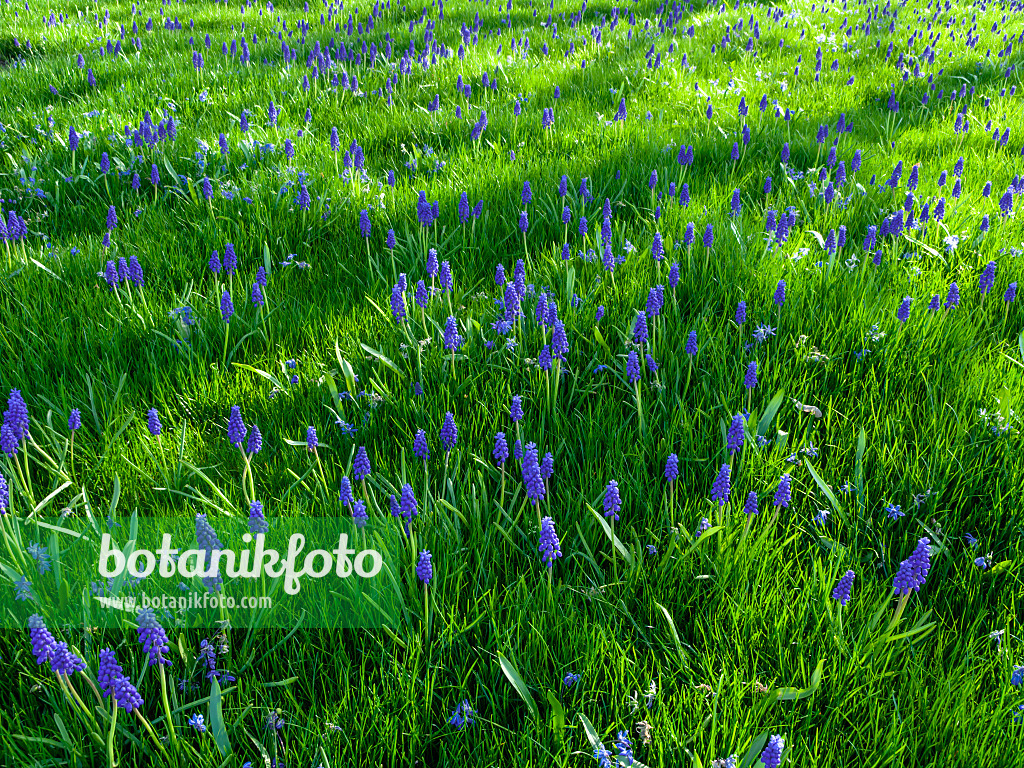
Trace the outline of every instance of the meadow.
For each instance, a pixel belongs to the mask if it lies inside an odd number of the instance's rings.
[[[0,583],[1,764],[15,766],[660,766],[1011,766],[1024,764],[1023,514],[1024,313],[1017,285],[1024,276],[1024,110],[1021,2],[567,2],[139,2],[6,0],[0,7]],[[210,552],[234,529],[273,530],[302,518],[343,518],[368,537],[392,531],[395,623],[352,628],[320,624],[198,626],[182,611],[143,612],[115,630],[68,618],[68,539],[36,524],[44,518],[124,539],[174,517]],[[92,594],[128,589],[113,578]]]

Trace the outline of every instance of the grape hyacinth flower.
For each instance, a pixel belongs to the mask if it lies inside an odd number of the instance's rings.
[[[149,431],[152,436],[156,437],[160,435],[162,431],[162,427],[158,415],[157,408],[150,408],[147,414],[147,426]]]
[[[108,697],[113,691],[113,687],[114,681],[123,676],[123,670],[117,661],[116,656],[113,650],[109,648],[104,648],[99,653],[99,662],[97,670],[97,680],[104,697]]]
[[[621,509],[622,504],[618,488],[618,484],[616,480],[611,480],[606,486],[603,504],[604,512],[604,517],[614,517],[614,522],[620,519],[618,513]]]
[[[947,309],[958,307],[960,299],[958,284],[955,281],[950,284],[944,306]]]
[[[504,432],[496,432],[492,454],[497,465],[502,467],[509,456],[509,449],[506,437]]]
[[[117,705],[129,713],[141,707],[144,703],[144,701],[136,689],[131,683],[127,676],[121,675],[114,680],[112,684],[112,689]]]
[[[626,363],[626,374],[628,379],[631,384],[635,384],[641,377],[642,371],[636,350],[630,350]]]
[[[250,429],[247,441],[246,451],[251,455],[255,455],[261,451],[263,442],[262,435],[257,425],[253,424]]]
[[[360,446],[357,450],[353,463],[353,468],[352,472],[353,476],[356,481],[361,481],[368,477],[371,473],[371,466],[365,446]]]
[[[248,521],[249,532],[254,535],[269,533],[269,524],[264,515],[264,508],[262,503],[258,500],[253,500],[250,504],[249,518]]]
[[[529,443],[526,447],[522,460],[522,466],[521,470],[523,485],[525,486],[527,498],[536,505],[545,497],[546,491],[538,459],[538,451],[535,444]]]
[[[734,320],[737,325],[741,325],[745,323],[747,314],[747,306],[745,301],[739,301],[735,313]]]
[[[390,303],[393,316],[396,322],[402,322],[406,317],[405,303],[402,290],[400,284],[396,284],[393,288],[391,295]]]
[[[235,311],[234,306],[229,291],[225,290],[222,295],[221,300],[221,307],[222,317],[225,323],[229,323]]]
[[[241,449],[242,444],[245,439],[247,431],[243,420],[241,416],[239,406],[232,406],[229,417],[228,428],[228,437],[231,444]]]
[[[144,608],[139,611],[137,616],[138,626],[138,638],[149,658],[148,666],[161,665],[169,666],[173,662],[163,655],[170,652],[169,642],[165,631],[156,618],[153,608]]]
[[[68,421],[68,429],[73,432],[81,428],[81,410],[76,408],[71,410]]]
[[[425,431],[419,428],[416,433],[413,443],[413,451],[415,455],[424,461],[429,460],[429,451]]]
[[[205,513],[197,513],[195,520],[195,531],[198,547],[203,553],[201,563],[204,573],[213,563],[213,551],[223,549],[223,544],[208,521]],[[212,573],[203,577],[202,582],[209,592],[220,591],[224,579],[219,575],[219,568],[215,568]]]
[[[758,506],[758,500],[756,492],[751,491],[748,495],[744,503],[744,513],[747,515],[748,519],[759,513]]]
[[[354,503],[354,499],[351,482],[347,475],[341,478],[340,485],[339,500],[343,506],[350,506]]]
[[[697,337],[697,332],[694,330],[690,330],[685,347],[685,351],[687,355],[694,356],[697,354],[698,350]]]
[[[726,463],[721,465],[721,468],[713,483],[711,493],[711,501],[718,501],[719,507],[728,503],[731,491],[730,484],[730,480],[731,466]]]
[[[455,423],[453,414],[450,412],[445,412],[444,422],[440,431],[440,437],[446,451],[451,451],[454,447],[457,441],[458,435],[458,431]]]
[[[786,284],[784,280],[780,279],[778,283],[773,298],[774,305],[781,307],[784,303],[786,294],[785,292],[786,288]]]
[[[446,322],[443,337],[443,345],[445,349],[453,352],[463,343],[463,338],[458,332],[457,319],[453,316],[449,316]]]
[[[363,528],[368,522],[368,516],[366,504],[363,500],[355,500],[355,501],[352,507],[352,516],[355,523],[358,528]]]
[[[422,550],[419,554],[419,558],[416,567],[416,575],[425,586],[428,585],[433,576],[433,569],[431,560],[432,556],[428,550]]]
[[[647,321],[647,314],[643,311],[639,311],[634,324],[633,335],[634,344],[642,345],[649,340],[649,335]]]
[[[669,483],[673,483],[677,479],[679,475],[678,457],[674,452],[667,457],[664,473],[664,476]]]
[[[57,644],[53,636],[47,628],[41,616],[33,613],[28,619],[28,625],[32,650],[38,666],[52,658]]]
[[[767,745],[761,754],[760,759],[764,768],[778,768],[781,764],[781,756],[784,749],[784,738],[780,735],[772,735],[769,740]]]
[[[916,591],[924,584],[930,565],[930,558],[929,539],[925,537],[919,540],[917,546],[909,558],[901,562],[899,569],[893,580],[893,586],[897,594],[902,596],[909,595],[911,590]]]
[[[523,418],[524,414],[522,406],[522,399],[521,395],[514,395],[511,400],[510,413],[513,422],[518,422]]]
[[[730,455],[733,455],[741,450],[744,442],[744,417],[740,414],[736,414],[733,418],[727,433],[727,449]]]
[[[86,667],[84,661],[71,651],[66,642],[61,642],[56,644],[50,660],[51,670],[57,675],[64,675],[69,677],[76,672],[83,671]]]
[[[897,318],[900,322],[905,324],[909,318],[912,299],[911,297],[905,297],[897,311]]]
[[[545,516],[541,522],[540,540],[538,550],[541,552],[542,558],[548,568],[552,568],[555,559],[562,556],[560,546],[560,542],[557,535],[553,519],[549,516]]]
[[[791,501],[791,478],[789,472],[781,476],[774,498],[773,503],[776,507],[788,508]]]
[[[996,261],[990,261],[986,266],[979,280],[979,288],[980,292],[983,296],[989,294],[994,286],[996,269]]]
[[[758,365],[756,360],[748,363],[744,376],[744,386],[749,390],[750,390],[756,387],[758,382],[757,375]]]
[[[855,575],[854,570],[848,570],[836,585],[832,593],[832,598],[838,601],[841,605],[845,607],[850,598],[852,585]]]

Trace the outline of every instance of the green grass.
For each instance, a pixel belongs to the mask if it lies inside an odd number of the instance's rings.
[[[225,434],[232,405],[265,436],[253,461],[254,490],[270,518],[345,516],[335,492],[359,445],[369,449],[371,526],[387,523],[387,490],[410,481],[419,499],[418,545],[433,552],[429,634],[410,552],[397,564],[406,614],[397,631],[231,628],[219,708],[197,654],[209,632],[172,629],[172,679],[190,679],[171,699],[178,741],[158,750],[141,724],[120,712],[115,749],[121,765],[509,765],[588,765],[594,759],[583,716],[606,746],[627,729],[645,766],[703,765],[732,753],[756,763],[768,735],[785,737],[784,760],[803,766],[1017,766],[1019,688],[1022,542],[1024,315],[1003,293],[1024,275],[1019,194],[1008,217],[998,201],[1024,170],[1020,57],[1014,6],[905,3],[864,23],[875,6],[806,3],[689,9],[659,32],[656,3],[628,3],[612,31],[612,4],[580,6],[556,2],[554,40],[544,5],[505,5],[458,2],[425,8],[450,56],[400,75],[395,67],[412,38],[423,52],[422,7],[391,3],[362,38],[393,55],[373,68],[342,62],[303,91],[313,44],[356,46],[345,30],[351,6],[320,26],[322,7],[143,3],[132,31],[132,3],[0,6],[0,197],[28,223],[29,237],[0,249],[0,389],[20,388],[30,408],[32,441],[17,452],[32,489],[1,455],[0,471],[11,486],[11,514],[132,515],[248,515],[242,459]],[[0,669],[9,683],[0,728],[0,752],[11,765],[106,765],[110,705],[80,715],[47,665],[36,666],[25,631],[0,636]],[[511,350],[491,327],[501,314],[494,267],[525,257],[526,283],[553,294],[571,346],[557,378],[536,365],[551,332],[534,323],[531,291]],[[541,511],[555,518],[563,554],[548,576],[537,551],[538,526],[513,459],[502,477],[490,455],[497,430],[554,454],[554,472]],[[99,648],[114,647],[159,735],[167,735],[158,682],[132,632],[96,634],[50,623],[96,673]],[[674,261],[681,267],[649,347],[660,368],[631,385],[624,370],[636,314]],[[880,267],[861,248],[868,229],[902,207],[912,164],[920,164],[914,211],[945,197],[945,219],[883,241]],[[893,575],[924,535],[933,545],[930,573],[893,630]],[[425,271],[425,245],[451,264],[455,287],[420,312],[412,293]],[[838,136],[848,181],[826,205],[817,179],[841,116],[853,129]],[[169,111],[178,137],[128,151],[123,128]],[[108,259],[133,256],[145,269],[145,288],[110,290],[101,274]],[[595,514],[611,479],[622,491],[617,553]],[[14,578],[24,574],[39,589],[54,577],[25,570],[4,551],[0,594],[13,612]],[[798,220],[781,246],[765,239],[765,213],[794,207]],[[743,451],[729,459],[725,429],[749,401],[752,414]],[[410,322],[395,323],[388,301],[398,272],[408,275]],[[600,226],[605,199],[612,205],[614,278],[601,265]],[[231,241],[240,267],[228,285],[205,265]],[[343,154],[354,139],[365,153],[365,176],[339,178]],[[709,498],[722,463],[731,462],[732,502],[721,508]],[[420,190],[441,209],[436,224],[422,232],[414,208]],[[437,432],[449,410],[459,426],[458,444],[447,459]],[[851,602],[840,611],[831,591],[846,569],[856,571]],[[440,344],[450,314],[466,341],[453,358]],[[248,66],[219,52],[242,32],[252,52]],[[925,308],[956,280],[962,299],[954,310]],[[258,266],[269,271],[262,312],[248,299]],[[794,494],[788,509],[771,503],[781,474],[790,472]],[[523,181],[533,186],[526,243],[518,227]],[[429,476],[411,449],[418,428],[430,437]],[[477,722],[460,732],[446,722],[465,699]],[[562,261],[562,205],[570,205],[572,259]],[[185,721],[196,710],[225,732],[198,735]],[[301,445],[310,424],[320,433],[319,469]],[[342,69],[358,77],[361,96],[329,86]],[[843,225],[848,243],[832,256],[818,242]],[[461,225],[457,207],[463,191],[484,213]],[[160,443],[148,436],[145,413],[155,406],[165,428]],[[681,474],[671,490],[661,474],[668,454],[678,454]],[[71,462],[66,424],[71,408],[83,412]],[[226,342],[219,301],[228,286],[235,306]],[[751,490],[761,506],[748,531],[741,504]],[[750,396],[742,383],[748,361],[757,360],[759,383]],[[994,259],[995,287],[983,300],[978,278]],[[657,221],[647,180],[654,169],[663,198]],[[479,43],[455,54],[479,12]],[[526,417],[514,428],[508,404],[521,393]],[[668,196],[668,184],[687,183],[689,207]],[[649,254],[656,230],[667,252],[660,267]],[[296,61],[283,63],[279,15]],[[962,195],[953,197],[954,164],[963,157]],[[357,226],[364,208],[373,222],[368,246]],[[895,192],[883,185],[901,159],[904,173]],[[186,327],[170,313],[187,304],[196,323]],[[489,124],[478,141],[469,135],[483,108]],[[679,145],[693,145],[693,166],[677,164]],[[393,70],[392,104],[375,94]],[[904,296],[914,297],[906,325],[895,314]],[[287,724],[275,734],[264,724],[276,709]],[[122,55],[97,55],[98,46],[120,40]],[[776,333],[756,344],[752,329],[764,322]],[[728,215],[733,189],[741,189],[742,214]],[[653,727],[650,745],[636,737],[639,720]],[[683,352],[689,331],[697,331],[698,355]],[[308,212],[295,203],[302,183],[312,199]],[[778,280],[787,282],[783,307],[772,304]],[[732,321],[739,300],[749,309],[742,328]],[[119,221],[103,246],[109,205]],[[67,147],[71,125],[83,139],[74,154]],[[542,109],[554,108],[554,127],[541,129]],[[687,222],[695,223],[696,244],[682,245]],[[270,100],[281,110],[276,128],[266,120]],[[741,94],[751,143],[742,145]],[[628,119],[609,124],[624,96]],[[197,75],[189,36],[205,59]],[[184,29],[165,31],[160,10]],[[912,55],[907,81],[895,62]],[[953,130],[962,109],[971,128]],[[646,66],[652,44],[662,67]],[[710,222],[715,246],[700,245]],[[473,93],[455,94],[460,75]]]

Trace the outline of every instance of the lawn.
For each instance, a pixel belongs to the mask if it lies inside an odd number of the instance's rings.
[[[0,764],[23,766],[656,766],[1007,766],[1024,764],[1023,520],[1024,280],[1024,104],[1020,5],[1004,2],[707,4],[522,2],[346,3],[19,2],[0,5],[0,410],[0,673],[5,678]],[[312,587],[286,620],[166,609],[93,622],[97,599],[143,589],[157,577],[74,583],[75,558],[104,532],[121,552],[174,526],[206,553],[266,528],[279,535],[319,524],[380,546],[384,563],[374,601],[343,617]],[[241,581],[194,578],[197,593],[241,594]]]

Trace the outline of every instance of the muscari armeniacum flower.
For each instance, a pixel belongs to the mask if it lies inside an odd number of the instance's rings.
[[[664,476],[667,481],[671,483],[677,479],[679,475],[679,462],[678,457],[674,452],[667,457],[664,472]]]
[[[123,672],[122,668],[117,661],[114,651],[109,648],[104,648],[99,653],[99,662],[97,672],[97,680],[104,697],[108,697],[113,691],[113,687],[114,681],[123,676]]]
[[[731,467],[728,463],[722,465],[712,485],[711,496],[712,501],[717,501],[720,507],[728,503],[731,491],[730,484],[730,479]]]
[[[39,665],[51,659],[56,648],[56,641],[45,625],[44,621],[40,615],[32,614],[28,619],[28,626],[33,653]]]
[[[425,431],[421,429],[418,429],[414,437],[413,446],[413,451],[416,456],[425,461],[429,459],[429,451]]]
[[[850,598],[852,585],[855,575],[854,570],[848,570],[842,578],[837,583],[832,593],[832,598],[840,602],[845,607]]]
[[[919,540],[916,548],[909,558],[901,562],[899,569],[893,580],[893,587],[898,595],[908,595],[911,590],[916,591],[924,584],[930,565],[930,558],[929,539],[926,537]]]
[[[249,520],[248,521],[249,532],[254,535],[269,533],[269,524],[264,515],[264,508],[262,503],[258,500],[253,500],[250,504]]]
[[[443,424],[439,434],[446,451],[451,451],[457,442],[458,432],[452,412],[446,412]]]
[[[791,501],[791,478],[789,472],[781,476],[773,501],[773,504],[778,507],[788,508]]]
[[[237,447],[241,448],[242,444],[245,439],[247,431],[243,420],[241,416],[239,406],[232,406],[229,417],[228,428],[228,434],[229,442]]]
[[[744,418],[742,414],[735,414],[727,432],[727,449],[731,456],[741,450],[744,442]]]
[[[419,553],[419,557],[416,568],[416,574],[423,584],[427,586],[432,578],[433,570],[431,561],[432,555],[428,550],[424,550]]]
[[[526,494],[532,503],[536,504],[545,497],[546,491],[538,459],[538,449],[534,443],[528,443],[523,456],[521,469],[523,484],[526,490]]]
[[[604,512],[605,517],[614,517],[614,521],[618,521],[619,517],[618,513],[621,509],[622,504],[618,488],[618,484],[616,480],[611,480],[606,487],[603,504]]]
[[[223,544],[208,521],[205,513],[197,513],[195,520],[195,530],[198,547],[203,553],[201,561],[204,572],[209,569],[208,563],[212,565],[213,561],[213,551],[223,549]],[[220,591],[223,580],[218,567],[210,575],[202,577],[202,582],[209,592]]]
[[[509,457],[509,449],[506,437],[504,432],[497,432],[495,436],[494,447],[492,454],[498,466],[502,466]]]
[[[138,638],[149,658],[148,666],[161,665],[169,666],[172,662],[163,655],[170,652],[169,642],[165,631],[155,616],[154,611],[152,607],[141,609],[138,613]]]
[[[549,515],[542,519],[541,524],[540,538],[538,550],[541,552],[542,559],[550,570],[555,559],[562,556],[560,548],[560,543],[556,531],[554,521]]]
[[[780,735],[772,735],[769,740],[767,745],[761,754],[760,759],[764,768],[778,768],[781,764],[781,755],[784,748],[784,738]]]

